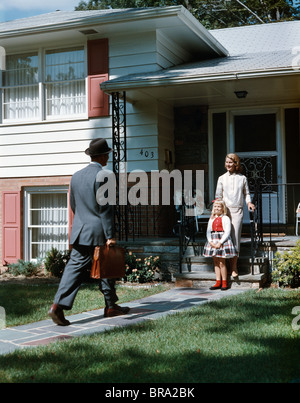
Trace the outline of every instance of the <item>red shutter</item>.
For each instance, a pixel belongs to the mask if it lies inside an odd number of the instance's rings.
[[[88,76],[93,75],[104,74],[108,73],[108,39],[104,38],[106,39],[101,39],[88,41]]]
[[[108,95],[101,91],[100,86],[101,83],[108,80],[108,74],[102,74],[104,75],[90,76],[88,78],[88,91],[89,97],[88,95],[89,103],[88,101],[89,107],[89,117],[108,116],[109,114],[109,100]]]
[[[88,117],[94,117],[109,116],[109,97],[100,88],[101,83],[108,80],[108,39],[100,39],[96,40],[88,41]]]
[[[3,191],[2,194],[2,206],[3,204],[2,213],[2,258],[3,264],[12,263],[16,263],[19,258],[20,260],[21,249],[20,226],[20,191]]]

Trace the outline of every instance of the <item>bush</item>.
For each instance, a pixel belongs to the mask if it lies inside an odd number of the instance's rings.
[[[44,261],[44,265],[45,269],[49,272],[55,277],[62,277],[63,272],[66,265],[69,259],[70,255],[70,251],[67,251],[63,252],[59,251],[55,248],[52,248],[48,253],[47,251],[46,256]]]
[[[152,256],[143,258],[138,258],[131,252],[127,252],[125,257],[126,273],[124,280],[131,282],[140,283],[151,282],[157,277],[161,267],[161,262],[159,256],[154,257]]]
[[[285,251],[282,253],[277,252],[274,259],[273,264],[275,269],[272,273],[272,282],[277,283],[281,287],[287,287],[296,288],[300,286],[300,239],[296,243],[296,247],[289,251]]]
[[[38,274],[38,272],[42,270],[43,266],[42,262],[41,261],[35,262],[25,261],[21,259],[17,259],[17,263],[7,264],[8,268],[7,272],[15,276],[23,275],[27,277],[33,276]]]

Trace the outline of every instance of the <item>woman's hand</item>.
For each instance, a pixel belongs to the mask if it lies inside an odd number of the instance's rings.
[[[248,205],[248,210],[254,212],[255,210],[255,205],[253,203],[249,202]]]

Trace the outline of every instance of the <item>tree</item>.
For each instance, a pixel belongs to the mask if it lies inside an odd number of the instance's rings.
[[[299,19],[300,7],[293,7],[293,0],[197,0],[92,0],[84,1],[82,0],[74,10],[117,9],[151,7],[162,7],[167,6],[182,5],[188,9],[205,27],[209,29],[231,27],[235,26],[256,24],[262,22],[266,23],[289,20]]]

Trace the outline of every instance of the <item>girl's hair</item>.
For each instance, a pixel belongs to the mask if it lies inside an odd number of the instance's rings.
[[[235,169],[237,173],[240,173],[242,169],[241,170],[240,160],[239,156],[237,154],[233,153],[228,153],[230,154],[227,154],[225,158],[225,163],[227,158],[231,159],[234,163],[235,165]]]
[[[211,217],[213,218],[215,214],[214,210],[215,206],[215,204],[221,204],[223,208],[223,215],[227,215],[227,209],[226,205],[224,201],[220,199],[216,199],[218,200],[214,200],[213,205]]]

